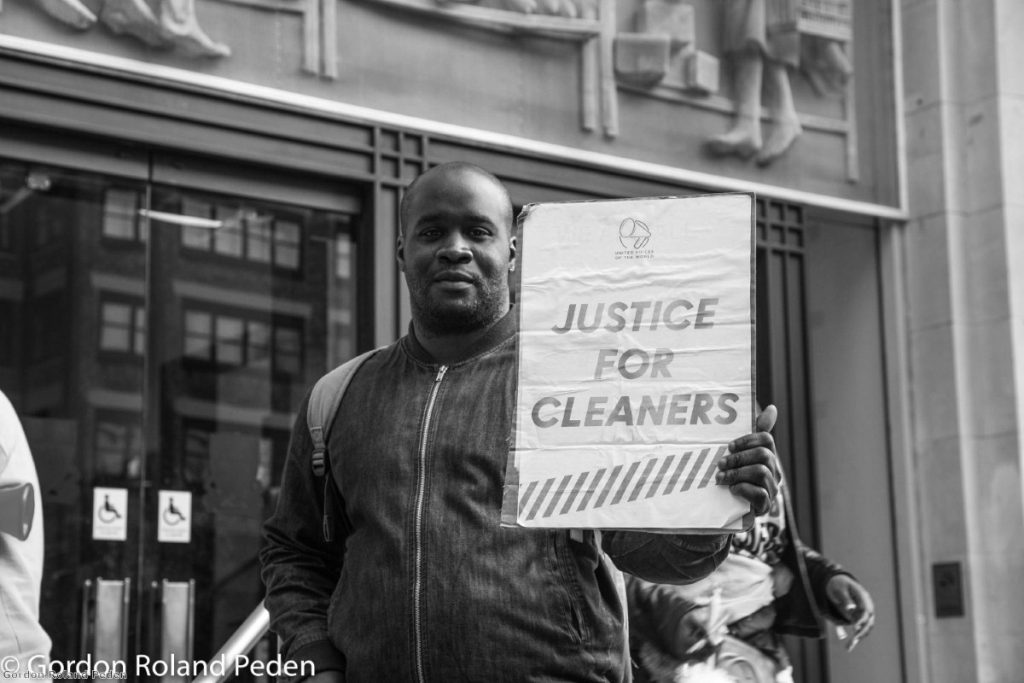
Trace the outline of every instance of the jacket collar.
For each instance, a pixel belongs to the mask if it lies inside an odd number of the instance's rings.
[[[518,312],[513,304],[505,315],[491,326],[466,352],[455,364],[461,363],[475,358],[503,343],[515,335],[518,327]],[[427,364],[436,365],[437,361],[431,355],[420,343],[416,337],[413,325],[410,321],[404,345],[408,353],[417,360]]]

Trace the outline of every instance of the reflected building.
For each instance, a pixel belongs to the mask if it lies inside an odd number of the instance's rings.
[[[170,188],[32,164],[4,163],[0,177],[0,236],[3,314],[19,335],[5,334],[0,349],[0,381],[21,410],[43,483],[48,576],[43,597],[44,621],[54,636],[55,656],[84,635],[78,621],[67,619],[67,597],[83,592],[83,612],[96,609],[83,587],[88,580],[131,575],[143,552],[161,568],[158,576],[140,572],[138,582],[180,578],[194,580],[196,643],[222,643],[259,600],[262,592],[256,568],[260,524],[273,504],[296,407],[322,368],[353,356],[355,345],[356,214],[283,204],[261,198]],[[156,518],[159,489],[191,493],[191,543],[149,545],[140,540]],[[92,539],[93,487],[125,488],[129,491],[125,543],[101,543]],[[194,655],[207,658],[213,652],[201,646]]]

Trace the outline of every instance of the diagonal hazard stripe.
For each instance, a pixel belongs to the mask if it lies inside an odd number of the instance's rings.
[[[708,454],[711,449],[703,449],[700,453],[693,467],[688,474],[680,491],[686,491],[690,489]]]
[[[558,487],[555,491],[550,504],[546,509],[543,515],[545,517],[550,517],[553,513],[562,495],[568,487],[569,482],[572,478],[572,474],[569,474],[564,476]]]
[[[640,479],[633,490],[628,499],[629,503],[635,501],[638,497],[642,488],[647,482],[652,471],[657,464],[657,460],[656,458],[649,461],[643,472]]]
[[[608,482],[594,505],[595,508],[602,507],[622,468],[622,465],[616,465],[613,469],[609,477]]]
[[[519,504],[519,515],[530,522],[539,515],[544,518],[592,509],[638,500],[647,486],[646,499],[679,493],[690,490],[706,488],[712,483],[719,462],[728,452],[727,446],[720,446],[712,456],[712,448],[705,448],[695,455],[693,451],[649,458],[632,462],[628,467],[616,465],[610,471],[606,468],[563,475],[556,485],[556,477],[532,481],[525,485]],[[573,510],[577,497],[581,501]]]
[[[585,482],[590,472],[584,472],[580,474],[572,488],[564,506],[560,512],[563,515],[568,513],[580,490],[582,490]]]
[[[698,488],[703,488],[707,487],[718,468],[718,463],[726,453],[727,451],[726,447],[721,447],[715,455],[709,464],[704,475],[699,483]]]
[[[618,504],[621,500],[634,474],[640,465],[639,460],[631,464],[627,472],[626,476],[623,480],[616,494],[610,504]]]
[[[545,482],[537,499],[527,518],[528,520],[532,520],[536,516],[544,501],[554,482],[554,477]]]
[[[655,480],[653,481],[646,497],[648,499],[656,495],[659,485],[665,478],[665,476],[676,456],[671,453],[665,460]]]
[[[689,462],[692,456],[692,452],[686,452],[681,457],[680,461],[663,492],[663,496],[672,492],[678,481],[680,476]]]
[[[519,514],[520,518],[522,516],[529,501],[529,500],[536,488],[538,483],[537,481],[532,481],[527,485],[525,493],[520,499]]]
[[[577,511],[581,511],[585,509],[593,495],[594,491],[596,491],[603,477],[607,470],[603,468],[598,470],[592,483],[589,489],[584,496]]]

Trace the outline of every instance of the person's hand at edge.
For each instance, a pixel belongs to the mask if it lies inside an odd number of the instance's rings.
[[[755,516],[767,513],[776,496],[781,475],[776,461],[774,440],[770,432],[777,420],[777,408],[773,405],[768,405],[755,419],[755,432],[738,438],[729,444],[730,454],[722,458],[718,463],[719,471],[716,476],[716,482],[723,485],[728,485],[733,494],[748,501]]]
[[[867,590],[849,575],[839,574],[830,579],[826,587],[826,593],[836,612],[852,625],[853,634],[847,641],[846,648],[850,650],[872,630],[875,619],[875,613],[873,601]]]

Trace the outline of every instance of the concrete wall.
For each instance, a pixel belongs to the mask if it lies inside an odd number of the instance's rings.
[[[923,679],[937,683],[1020,681],[1024,671],[1024,626],[1019,613],[1024,600],[1024,509],[1022,502],[1021,444],[1024,332],[1024,275],[1016,265],[1024,251],[1020,227],[1024,222],[1024,144],[1018,132],[1024,120],[1024,77],[1017,66],[1024,56],[1019,37],[1024,24],[1024,5],[1017,0],[904,0],[902,21],[904,76],[908,153],[910,221],[906,229],[907,320],[913,440],[912,469],[918,482],[916,508],[920,521],[920,583],[927,587],[918,617],[926,645]],[[966,608],[964,616],[938,618],[932,603],[932,564],[957,561],[964,569]]]

